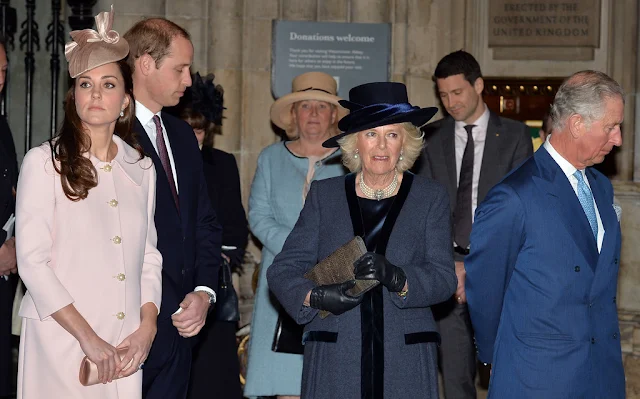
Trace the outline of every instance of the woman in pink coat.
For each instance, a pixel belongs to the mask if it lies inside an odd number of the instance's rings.
[[[141,398],[142,376],[140,370],[156,333],[156,318],[160,307],[162,258],[156,247],[157,236],[154,224],[156,174],[151,160],[144,156],[133,135],[131,125],[135,114],[130,70],[123,61],[129,50],[127,42],[111,29],[114,10],[96,15],[97,31],[87,30],[70,32],[74,41],[67,44],[65,51],[73,84],[66,97],[64,121],[57,137],[27,153],[23,161],[17,192],[16,220],[17,252],[19,272],[27,288],[20,310],[23,320],[18,369],[18,398],[111,399]],[[84,387],[79,380],[80,364],[85,355],[98,366],[99,384]],[[116,348],[128,348],[122,359]]]

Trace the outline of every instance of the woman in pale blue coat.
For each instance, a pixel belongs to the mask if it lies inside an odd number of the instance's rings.
[[[337,134],[337,122],[347,111],[338,105],[336,81],[329,75],[321,72],[308,72],[297,77],[293,80],[291,93],[278,99],[271,108],[271,121],[284,130],[290,140],[273,144],[264,149],[260,155],[250,194],[249,207],[249,222],[252,233],[263,244],[261,264],[251,326],[247,375],[244,393],[245,397],[276,396],[283,398],[298,397],[300,393],[303,360],[302,355],[274,352],[272,346],[278,315],[278,305],[269,293],[266,277],[266,273],[274,258],[281,250],[287,237],[295,225],[312,181],[343,175],[347,171],[342,165],[340,152],[322,147],[323,141]]]

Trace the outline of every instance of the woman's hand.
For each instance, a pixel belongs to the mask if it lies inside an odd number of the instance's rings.
[[[347,291],[355,286],[356,282],[352,280],[342,283],[318,286],[312,289],[309,295],[309,299],[310,307],[321,310],[325,310],[330,312],[335,315],[339,315],[359,305],[363,299],[362,295],[355,297],[348,294]]]
[[[367,252],[354,262],[354,271],[356,279],[369,280],[377,280],[386,287],[391,292],[398,292],[403,291],[407,279],[404,271],[400,268],[392,264],[382,255],[375,253]]]
[[[102,383],[112,382],[114,378],[116,378],[121,362],[116,350],[114,347],[102,339],[96,334],[94,334],[89,337],[79,342],[82,350],[89,359],[97,365],[98,371],[98,380]]]
[[[128,351],[123,358],[121,364],[122,368],[117,370],[119,378],[127,377],[133,374],[139,370],[147,357],[156,334],[157,328],[155,324],[151,323],[147,323],[145,324],[141,324],[139,328],[121,342],[117,347],[119,349],[128,347]]]

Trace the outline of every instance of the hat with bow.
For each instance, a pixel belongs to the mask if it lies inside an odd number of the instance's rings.
[[[92,29],[77,30],[70,33],[72,40],[65,45],[65,56],[69,65],[68,69],[71,78],[75,78],[87,71],[106,64],[124,59],[128,54],[129,50],[129,46],[128,42],[112,29],[113,19],[113,4],[110,12],[102,12],[95,16],[95,20],[97,31]]]

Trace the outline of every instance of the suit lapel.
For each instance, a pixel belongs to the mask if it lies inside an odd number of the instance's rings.
[[[2,159],[4,167],[5,167],[10,175],[10,181],[13,186],[17,185],[18,168],[16,156],[15,145],[13,140],[11,131],[4,117],[0,116],[0,159]]]
[[[186,215],[190,213],[189,188],[195,185],[191,183],[194,178],[192,168],[186,167],[185,162],[190,158],[184,147],[186,141],[179,136],[187,133],[194,134],[191,129],[189,132],[181,131],[180,127],[175,124],[176,119],[172,117],[168,117],[166,113],[162,111],[162,118],[167,136],[170,143],[177,176],[177,184],[179,201],[183,224],[183,229],[187,228],[186,224],[189,219]],[[195,192],[196,198],[199,193]],[[201,156],[198,150],[197,155]]]
[[[548,196],[550,212],[554,212],[566,227],[569,234],[573,239],[592,269],[595,270],[598,260],[597,244],[586,216],[571,184],[562,170],[545,149],[541,147],[534,155],[540,171],[540,176],[533,176],[534,181]]]
[[[152,158],[153,162],[161,165],[160,159],[147,134],[140,122],[136,117],[134,123],[134,130],[136,134],[136,139],[143,149],[145,154],[151,158]],[[158,174],[163,173],[165,171],[161,170],[156,172]]]
[[[612,201],[608,200],[605,192],[603,189],[604,184],[600,180],[606,178],[601,175],[599,176],[595,174],[592,168],[587,168],[585,172],[589,181],[589,184],[594,197],[603,226],[604,232],[604,236],[600,256],[601,259],[610,259],[612,250],[614,250],[616,237],[618,233],[617,224],[617,217],[613,208]]]
[[[452,211],[455,208],[457,188],[457,179],[458,173],[456,165],[455,142],[455,123],[452,117],[448,117],[443,122],[441,138],[442,147],[443,151],[442,152],[447,172],[449,185],[448,189],[450,194],[451,207]]]
[[[490,112],[486,135],[478,186],[478,195],[477,199],[478,205],[482,202],[493,185],[491,182],[496,182],[500,180],[501,176],[494,176],[498,169],[496,165],[498,158],[502,153],[500,150],[500,145],[505,136],[501,133],[502,124],[498,116]]]
[[[171,198],[171,202],[173,204],[173,209],[177,210],[171,191],[169,187],[168,178],[161,161],[152,143],[143,127],[136,117],[134,124],[134,130],[137,134],[137,140],[142,147],[146,155],[151,158],[155,166],[158,184],[157,187],[164,191],[166,190],[166,194]],[[174,161],[175,163],[175,156]]]
[[[588,168],[585,170],[593,194],[603,226],[604,234],[602,246],[598,261],[594,279],[591,289],[592,297],[598,295],[606,290],[611,281],[617,280],[618,264],[617,259],[619,255],[620,231],[615,210],[613,209],[612,196],[607,194],[604,189],[609,183],[602,180],[607,178],[602,175],[594,173],[593,168]]]

